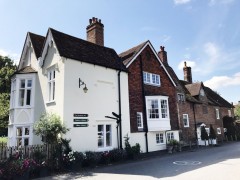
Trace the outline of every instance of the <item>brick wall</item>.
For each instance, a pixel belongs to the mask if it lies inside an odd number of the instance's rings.
[[[130,116],[131,132],[138,132],[137,124],[136,120],[137,118],[136,116],[137,112],[143,112],[143,117],[145,128],[146,126],[145,112],[144,105],[144,98],[142,94],[142,82],[140,56],[141,54],[142,60],[142,67],[144,71],[160,75],[161,86],[159,87],[147,85],[144,85],[145,96],[158,95],[169,96],[168,103],[169,101],[170,119],[172,129],[178,129],[177,107],[176,106],[176,95],[175,88],[171,81],[165,72],[160,63],[155,56],[150,48],[147,46],[132,64],[128,67],[129,73],[129,89],[130,111]]]

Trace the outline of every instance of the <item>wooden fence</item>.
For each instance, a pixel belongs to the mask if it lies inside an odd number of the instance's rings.
[[[22,146],[16,147],[18,146],[10,147],[6,146],[6,144],[1,144],[0,147],[0,161],[5,160],[10,157],[15,155],[19,155],[23,158],[33,158],[34,151],[35,152],[41,152],[45,154],[46,155],[46,159],[49,159],[56,147],[50,144],[51,145],[45,145],[47,144],[41,145],[36,145]]]

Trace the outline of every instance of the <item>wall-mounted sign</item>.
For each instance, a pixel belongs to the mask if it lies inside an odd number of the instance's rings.
[[[88,122],[90,120],[86,119],[74,119],[74,122]]]
[[[88,127],[90,125],[86,124],[73,124],[73,127]]]
[[[88,117],[88,114],[78,114],[76,113],[72,115],[75,117]]]

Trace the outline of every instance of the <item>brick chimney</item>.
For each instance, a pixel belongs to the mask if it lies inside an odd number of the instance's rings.
[[[160,46],[160,52],[159,50],[158,55],[161,61],[162,61],[164,65],[168,65],[167,54],[167,53],[164,49],[165,47],[164,46]]]
[[[192,78],[191,67],[187,67],[187,63],[185,61],[184,64],[183,70],[184,74],[184,80],[190,83],[192,83]]]
[[[91,19],[89,19],[89,24],[86,29],[87,31],[87,41],[94,43],[101,46],[104,46],[104,26],[101,22],[101,19],[99,19],[94,17]]]

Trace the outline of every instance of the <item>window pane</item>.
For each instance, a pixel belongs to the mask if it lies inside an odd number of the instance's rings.
[[[156,84],[156,75],[152,74],[152,83],[155,84]]]
[[[109,146],[111,146],[111,125],[106,125],[106,144],[107,148]]]
[[[20,83],[20,88],[25,88],[25,80],[21,80]]]
[[[19,106],[23,106],[24,104],[24,98],[25,90],[23,89],[21,90],[19,90]]]
[[[55,80],[53,83],[53,87],[51,88],[53,88],[52,93],[52,100],[55,100]]]
[[[22,138],[17,138],[16,140],[17,146],[21,146],[22,144]]]
[[[29,128],[26,127],[25,130],[25,135],[29,135]]]
[[[143,126],[142,123],[142,113],[138,112],[137,115],[137,124],[138,128],[141,128]]]
[[[55,79],[55,69],[53,72],[53,79]]]
[[[24,141],[24,146],[28,146],[29,144],[29,138],[25,138]]]
[[[48,91],[49,95],[49,101],[51,101],[51,92],[52,86],[51,82],[48,83],[49,87],[49,93]]]
[[[104,145],[104,132],[103,125],[98,125],[98,147],[103,147]]]
[[[27,90],[27,94],[26,105],[30,105],[31,97],[31,90]]]
[[[162,118],[168,118],[168,114],[167,109],[168,108],[167,105],[167,100],[161,100],[161,108]]]
[[[156,84],[159,85],[160,85],[160,76],[158,75],[156,75]]]
[[[151,74],[147,73],[147,80],[146,80],[149,84],[150,82],[150,75]]]
[[[17,128],[17,136],[22,136],[22,128]]]
[[[27,87],[32,87],[32,80],[28,80],[27,83]]]
[[[143,78],[145,84],[146,82],[146,74],[147,73],[143,72]]]
[[[159,134],[156,134],[156,142],[157,144],[160,143],[159,136]]]

